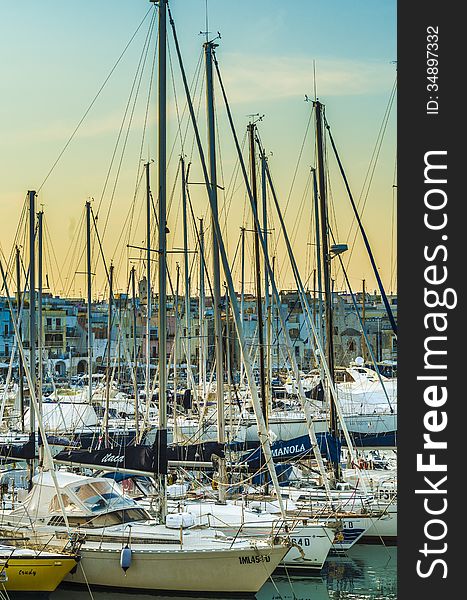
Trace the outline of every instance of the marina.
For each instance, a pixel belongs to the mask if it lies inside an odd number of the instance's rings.
[[[392,263],[382,278],[381,248],[364,221],[362,204],[350,183],[355,166],[347,170],[353,150],[335,143],[344,127],[331,97],[320,93],[313,60],[313,98],[305,94],[304,113],[298,119],[303,140],[295,168],[273,157],[280,140],[261,112],[240,118],[235,69],[224,52],[223,34],[209,31],[213,8],[205,0],[202,12],[206,27],[197,40],[198,64],[187,48],[186,15],[176,0],[139,0],[145,9],[118,5],[133,25],[118,17],[128,41],[41,184],[26,188],[22,205],[15,204],[16,233],[13,239],[1,238],[0,263],[0,594],[44,593],[50,600],[92,598],[198,597],[275,599],[396,598],[397,514],[397,299],[394,260],[394,201],[391,219],[378,221],[378,238],[392,234],[383,254]],[[82,191],[104,165],[85,166],[94,149],[86,142],[88,119],[105,99],[111,112],[117,90],[127,101],[119,127],[110,128],[116,139],[98,154],[110,156],[100,200]],[[387,104],[369,167],[373,177],[394,104],[396,85],[383,84]],[[54,199],[69,187],[70,200],[58,210],[73,214],[67,243],[55,223]],[[87,145],[71,176],[66,166],[68,154]],[[352,258],[356,239],[366,267]],[[116,76],[133,82],[123,94]],[[287,196],[282,182],[295,173]],[[67,185],[60,184],[62,168],[67,174]],[[343,235],[340,219],[351,229]]]

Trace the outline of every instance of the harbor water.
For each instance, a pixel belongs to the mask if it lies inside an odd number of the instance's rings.
[[[273,576],[256,595],[257,600],[395,600],[397,596],[397,548],[380,545],[356,545],[344,555],[329,556],[319,576],[309,577],[299,576],[284,572]],[[63,585],[53,593],[44,597],[50,600],[149,600],[154,597],[160,600],[186,600],[187,596],[163,594],[133,593],[88,589],[77,589]],[[216,595],[217,600],[228,600],[221,595]],[[197,599],[202,599],[203,595],[195,595]],[[213,595],[205,597],[213,599]]]

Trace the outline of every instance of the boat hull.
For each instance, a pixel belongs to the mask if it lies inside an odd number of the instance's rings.
[[[5,589],[10,592],[50,592],[54,591],[64,578],[77,564],[77,559],[73,557],[54,556],[50,557],[38,556],[25,557],[0,558],[0,589]]]
[[[286,568],[289,570],[312,571],[320,572],[332,546],[334,537],[334,533],[332,529],[321,525],[306,525],[300,526],[296,525],[289,534],[292,546],[279,564],[279,568]],[[265,528],[263,528],[246,523],[242,528],[242,535],[249,537],[265,537]],[[234,527],[224,527],[218,528],[227,535],[235,535],[236,531]]]
[[[77,584],[115,588],[183,592],[256,593],[274,571],[288,549],[285,545],[259,549],[249,548],[230,550],[209,550],[201,551],[181,550],[176,552],[168,550],[145,550],[143,546],[137,549],[133,549],[131,563],[126,572],[120,565],[121,549],[105,548],[105,544],[88,548],[87,544],[81,548],[81,560],[76,572],[67,576],[64,581]]]

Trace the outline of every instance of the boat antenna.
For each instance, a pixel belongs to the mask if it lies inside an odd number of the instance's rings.
[[[314,100],[317,101],[317,95],[316,76],[316,62],[313,58],[313,80],[314,96]]]

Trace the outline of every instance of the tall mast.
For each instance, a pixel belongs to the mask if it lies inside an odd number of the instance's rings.
[[[135,407],[135,443],[139,443],[139,409],[138,386],[137,352],[137,337],[136,333],[137,329],[137,320],[136,297],[135,266],[133,266],[131,270],[131,278],[133,313],[133,351],[134,373],[134,385]]]
[[[366,297],[365,282],[365,278],[362,281],[362,356],[365,361],[366,359],[366,354],[365,331],[364,326],[365,328],[366,308]]]
[[[315,221],[315,236],[316,258],[316,269],[318,288],[318,307],[315,306],[317,321],[317,329],[321,338],[321,342],[324,347],[324,341],[322,317],[322,308],[323,304],[322,299],[322,276],[321,243],[320,238],[319,197],[317,183],[316,170],[312,167],[313,185],[313,198]]]
[[[35,271],[35,209],[36,191],[29,191],[29,251],[30,255],[29,266],[29,325],[30,351],[30,368],[32,389],[30,391],[31,398],[29,403],[30,425],[30,431],[35,441],[35,412],[32,397],[36,390],[36,324]],[[32,486],[32,478],[34,475],[34,458],[29,464],[29,485]]]
[[[106,391],[104,419],[103,430],[104,428],[104,447],[108,447],[109,439],[108,424],[109,420],[110,400],[111,367],[111,343],[112,321],[112,309],[113,287],[113,275],[114,267],[111,263],[109,271],[109,286],[108,309],[107,338],[107,349],[106,372]]]
[[[151,201],[150,178],[149,162],[145,164],[146,176],[146,268],[147,290],[146,330],[146,365],[145,388],[146,403],[145,418],[146,424],[149,417],[149,412],[151,400],[151,374],[150,370],[151,350],[151,328],[152,306],[151,275]]]
[[[225,313],[226,331],[225,335],[226,339],[226,360],[227,376],[228,392],[229,420],[230,435],[229,438],[231,439],[233,428],[232,401],[232,395],[231,393],[232,389],[231,368],[230,339],[230,303],[228,289],[227,285],[225,285],[225,297],[226,301],[225,308]]]
[[[245,229],[243,226],[241,229],[241,297],[240,312],[242,327],[244,327],[244,299],[245,277]],[[240,373],[240,383],[243,384],[244,374],[244,363],[241,358]]]
[[[20,320],[22,298],[21,287],[20,251],[17,245],[16,248],[16,268],[17,290],[17,303],[18,325],[19,331],[21,335],[21,318]],[[18,351],[18,362],[19,384],[19,395],[21,419],[21,430],[24,434],[24,388],[23,384],[24,372],[23,362],[20,354]]]
[[[191,315],[190,292],[190,279],[188,253],[188,231],[187,208],[186,178],[185,163],[184,158],[181,156],[182,190],[182,206],[183,228],[184,271],[185,291],[185,343],[188,381],[189,385],[193,385],[193,377],[191,369]]]
[[[167,221],[166,212],[166,30],[167,0],[159,0],[159,22],[158,41],[159,45],[158,66],[158,147],[159,219],[159,350],[159,438],[161,446],[167,446],[167,398],[166,391],[167,371],[166,332],[167,328],[166,307],[166,275],[167,267],[166,244],[166,225]],[[159,475],[159,488],[161,496],[160,509],[160,518],[164,523],[167,510],[166,487],[166,475]]]
[[[176,278],[174,310],[174,332],[173,355],[173,405],[172,409],[173,419],[173,438],[175,442],[179,441],[178,433],[177,412],[177,398],[178,376],[178,341],[180,336],[179,331],[179,293],[180,271],[180,266],[178,262],[176,264]]]
[[[262,409],[265,422],[267,427],[268,419],[268,400],[266,390],[265,355],[264,352],[264,334],[261,283],[260,251],[259,246],[259,232],[254,222],[254,239],[255,261],[256,302],[257,306],[257,322],[259,354],[259,362],[260,384]],[[258,206],[257,191],[255,148],[254,134],[256,127],[252,121],[248,126],[250,149],[250,168],[251,188],[253,200],[256,210]]]
[[[221,306],[220,264],[219,259],[219,244],[215,232],[214,224],[212,230],[213,284],[214,324],[216,361],[216,385],[217,407],[218,441],[221,445],[225,443],[224,381]],[[216,153],[215,121],[212,62],[214,49],[218,45],[207,41],[204,45],[205,55],[206,89],[209,157],[209,174],[212,197],[212,203],[211,210],[213,223],[218,221],[217,176]],[[224,459],[219,459],[219,502],[225,502],[225,488],[223,484],[225,480],[225,466]]]
[[[332,298],[330,269],[331,255],[329,250],[328,237],[328,219],[326,185],[326,179],[324,163],[324,150],[322,124],[323,126],[322,105],[318,100],[314,102],[316,114],[316,136],[318,179],[318,188],[320,203],[320,216],[323,272],[325,299],[326,348],[326,358],[332,383],[334,380],[334,359],[333,336],[333,321]],[[329,418],[329,427],[331,435],[337,440],[338,435],[338,426],[336,409],[335,404],[329,389],[328,390],[328,395],[330,407]],[[334,473],[337,479],[341,476],[338,462],[333,465]]]
[[[204,400],[206,391],[206,355],[205,346],[206,342],[205,331],[205,322],[204,318],[205,310],[205,294],[204,275],[205,271],[204,248],[204,223],[203,218],[200,218],[199,237],[199,320],[199,331],[200,335],[199,344],[199,382]]]
[[[38,391],[37,396],[39,410],[42,412],[43,369],[43,327],[42,310],[43,278],[43,211],[39,211],[37,215],[38,223],[38,300],[37,329],[38,351],[38,372],[37,387]],[[38,451],[42,453],[42,449],[40,447]],[[42,456],[40,456],[40,462],[42,462]]]
[[[92,375],[93,347],[91,313],[92,278],[91,265],[91,205],[90,201],[86,201],[86,234],[87,238],[86,249],[86,256],[87,288],[87,327],[88,349],[88,400],[90,404],[92,401]]]
[[[260,151],[261,159],[261,173],[262,195],[263,236],[264,238],[264,292],[264,301],[266,316],[266,355],[267,375],[266,384],[267,394],[272,404],[271,386],[272,376],[271,343],[271,319],[272,315],[271,308],[271,303],[269,293],[269,276],[267,266],[269,261],[268,248],[268,232],[267,209],[267,178],[266,173],[267,161],[266,152],[264,150]]]

